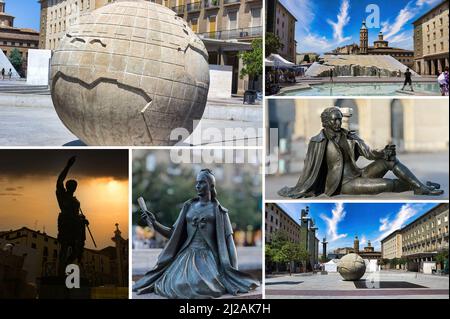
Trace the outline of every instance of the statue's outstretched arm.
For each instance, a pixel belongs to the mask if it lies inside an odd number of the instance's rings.
[[[141,210],[141,218],[146,221],[146,222],[148,226],[152,226],[155,230],[163,236],[167,238],[171,238],[174,228],[165,226],[156,220],[156,218],[154,214],[147,210]]]
[[[65,167],[61,172],[58,177],[56,186],[57,190],[65,190],[64,185],[64,180],[66,179],[68,172],[72,166],[75,162],[76,158],[77,157],[73,156],[68,161]]]

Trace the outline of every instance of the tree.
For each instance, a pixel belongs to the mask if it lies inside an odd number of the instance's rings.
[[[243,53],[239,54],[243,61],[243,67],[240,74],[241,79],[247,75],[250,77],[252,83],[257,80],[260,75],[262,75],[263,69],[263,60],[262,39],[256,39],[252,41],[252,50],[243,52]],[[253,88],[253,83],[252,86]]]
[[[9,58],[10,61],[13,66],[16,70],[16,71],[20,72],[22,67],[23,61],[22,56],[20,52],[17,48],[14,48],[11,52]],[[6,70],[6,74],[8,71],[10,70]]]
[[[308,54],[305,54],[303,61],[307,63],[310,63],[310,58]]]
[[[443,269],[446,262],[448,263],[448,251],[440,251],[435,257],[436,262],[440,265],[440,269]]]
[[[169,170],[168,164],[157,164],[152,171],[147,169],[147,157],[136,157],[133,161],[132,197],[133,209],[133,224],[137,224],[140,219],[139,207],[136,205],[138,196],[143,196],[147,202],[148,209],[155,214],[158,220],[165,225],[172,225],[176,220],[185,201],[196,196],[194,167],[190,168],[184,165],[172,165]],[[247,230],[248,226],[252,226],[256,230],[261,228],[261,195],[259,191],[255,190],[254,183],[254,176],[247,172],[245,172],[240,175],[241,182],[228,187],[221,185],[216,185],[219,200],[221,204],[229,210],[230,219],[235,226],[236,230]]]
[[[266,57],[270,56],[270,54],[275,54],[279,52],[279,50],[283,49],[284,45],[281,43],[279,38],[272,33],[268,32],[266,33],[265,42],[265,53]]]

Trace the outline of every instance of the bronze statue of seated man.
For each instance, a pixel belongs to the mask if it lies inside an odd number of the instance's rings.
[[[373,195],[388,192],[398,192],[413,191],[417,195],[442,195],[443,191],[437,183],[428,182],[424,184],[404,165],[396,158],[396,145],[388,145],[382,150],[373,150],[353,131],[346,130],[341,127],[343,115],[338,107],[331,107],[324,110],[321,115],[321,119],[323,128],[319,134],[311,138],[308,148],[304,165],[303,173],[295,187],[285,187],[278,192],[279,196],[294,198],[310,197],[324,194],[331,196],[342,194],[353,195]],[[356,163],[360,155],[374,162],[363,168],[358,167]],[[394,179],[383,178],[389,170],[398,178]]]

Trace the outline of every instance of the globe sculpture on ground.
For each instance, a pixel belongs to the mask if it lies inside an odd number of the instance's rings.
[[[88,145],[172,145],[179,141],[171,137],[171,132],[177,128],[184,128],[182,134],[187,138],[204,113],[209,87],[209,77],[208,54],[203,43],[187,25],[185,21],[168,8],[148,1],[124,1],[110,4],[81,16],[78,22],[71,26],[62,39],[51,60],[51,73],[52,81],[51,90],[53,103],[59,117],[71,132]]]
[[[356,281],[362,278],[366,270],[366,266],[364,260],[358,255],[354,253],[350,253],[342,257],[339,261],[337,269],[338,271],[345,281]]]

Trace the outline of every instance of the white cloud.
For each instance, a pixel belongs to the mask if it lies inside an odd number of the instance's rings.
[[[285,0],[281,3],[292,13],[293,13],[295,17],[298,20],[295,26],[307,32],[310,32],[310,26],[315,18],[314,8],[313,7],[313,3],[309,0],[301,0],[291,1]]]
[[[390,45],[399,46],[405,49],[409,49],[412,50],[413,48],[413,39],[411,35],[407,32],[403,32],[403,33],[396,35],[392,38],[390,40]]]
[[[412,0],[403,8],[400,11],[394,22],[390,24],[390,21],[383,21],[381,30],[385,35],[385,39],[393,43],[406,43],[406,42],[412,46],[412,42],[411,38],[413,37],[412,33],[406,34],[406,32],[403,32],[404,27],[410,23],[412,19],[423,12],[423,5],[433,5],[442,0],[416,0],[415,2]],[[406,39],[408,36],[409,40]]]
[[[439,2],[439,1],[443,1],[441,0],[417,0],[416,5],[420,7],[424,5],[432,5]]]
[[[411,19],[417,14],[417,7],[412,6],[410,1],[403,9],[401,9],[398,15],[395,20],[392,24],[387,21],[382,22],[382,28],[381,30],[384,34],[386,40],[389,40],[403,30],[403,27],[408,24]]]
[[[362,235],[360,241],[359,240],[360,244],[360,245],[364,245],[368,243],[367,239],[365,235]]]
[[[338,224],[342,221],[344,220],[346,213],[344,209],[344,205],[341,203],[336,203],[334,208],[332,211],[332,215],[333,216],[329,217],[324,214],[321,214],[320,217],[323,221],[324,220],[327,225],[327,230],[328,240],[331,242],[347,237],[347,234],[339,234],[338,231]]]
[[[419,211],[422,204],[404,204],[400,209],[392,220],[388,217],[380,218],[380,224],[379,231],[381,232],[375,242],[380,242],[384,238],[393,232],[403,227],[409,219],[417,215]]]
[[[349,13],[350,5],[348,0],[343,0],[341,3],[339,14],[337,16],[337,21],[335,22],[329,19],[327,19],[327,23],[331,25],[333,29],[333,37],[338,43],[342,43],[343,42],[351,39],[351,37],[344,37],[344,33],[343,30],[346,25],[350,22],[350,18]]]
[[[323,52],[333,48],[335,48],[334,43],[329,41],[327,38],[318,36],[313,34],[308,34],[303,37],[301,42],[299,45],[302,47],[307,47],[308,51],[319,52]]]

